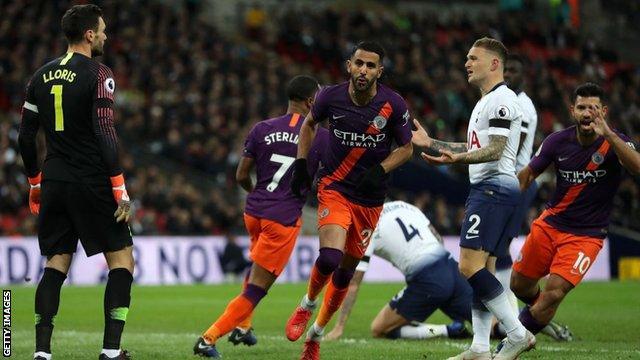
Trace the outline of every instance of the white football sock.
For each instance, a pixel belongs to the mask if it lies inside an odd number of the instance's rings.
[[[320,341],[323,335],[324,331],[324,327],[319,326],[315,321],[314,323],[309,329],[307,333],[307,339],[318,342]]]
[[[413,325],[405,325],[400,328],[400,337],[407,339],[428,339],[437,337],[442,336],[447,336],[447,329],[446,325],[426,324],[420,324],[415,326]]]
[[[514,314],[510,303],[505,291],[502,291],[498,296],[493,299],[486,301],[482,301],[485,305],[504,326],[508,337],[516,341],[521,341],[526,335],[526,330],[519,320],[516,314]]]
[[[513,311],[517,318],[519,314],[518,301],[515,295],[510,288],[510,281],[512,269],[508,268],[506,269],[496,271],[495,275],[502,285],[505,292],[506,292]]]
[[[488,352],[490,349],[490,337],[493,315],[490,311],[483,311],[472,308],[472,325],[474,334],[472,344],[470,348],[473,352],[479,353]]]

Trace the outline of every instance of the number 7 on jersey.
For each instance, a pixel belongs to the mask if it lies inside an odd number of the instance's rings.
[[[278,186],[281,179],[293,163],[296,158],[277,154],[271,154],[270,161],[281,164],[280,166],[273,176],[271,183],[266,188],[269,192],[273,192]]]

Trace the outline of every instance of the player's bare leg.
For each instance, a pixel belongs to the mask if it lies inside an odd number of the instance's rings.
[[[387,304],[380,310],[380,311],[374,319],[371,324],[371,333],[374,338],[382,338],[384,337],[393,330],[401,327],[410,323],[411,322],[399,314]]]
[[[120,349],[121,338],[128,313],[131,297],[131,285],[133,281],[134,262],[133,255],[133,247],[129,246],[120,250],[104,253],[105,258],[109,269],[108,279],[105,290],[104,297],[104,307],[105,325],[103,341],[103,348],[99,359],[128,359],[127,352]]]
[[[215,346],[218,339],[231,331],[235,328],[252,313],[259,302],[266,294],[277,278],[277,276],[258,264],[254,262],[250,272],[248,281],[241,294],[229,302],[223,313],[207,330],[197,341],[194,347],[194,354],[209,357],[216,358],[220,356]]]
[[[544,289],[537,298],[537,300],[530,306],[525,307],[520,314],[520,318],[522,322],[532,333],[536,333],[542,330],[553,318],[557,309],[564,298],[575,286],[557,274],[551,274],[546,284]],[[517,282],[523,279],[516,278],[514,282],[517,286]],[[531,289],[528,294],[532,294]]]
[[[343,256],[343,251],[346,241],[347,230],[338,225],[328,224],[320,227],[319,231],[320,249],[320,253],[312,269],[309,280],[307,292],[302,299],[300,304],[295,310],[287,322],[286,327],[286,336],[291,341],[295,341],[300,338],[304,332],[314,310],[317,304],[317,298],[325,286],[331,276],[341,263]]]
[[[35,298],[35,313],[36,323],[35,327],[36,337],[36,346],[34,359],[43,360],[47,360],[51,359],[51,337],[54,327],[53,323],[59,307],[61,286],[66,278],[72,259],[72,254],[60,254],[58,255],[48,256],[43,275],[37,287]]]

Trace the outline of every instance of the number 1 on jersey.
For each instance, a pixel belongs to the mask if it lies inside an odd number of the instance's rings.
[[[272,192],[277,188],[282,177],[294,162],[296,158],[277,154],[271,154],[270,161],[281,164],[280,166],[273,176],[271,183],[266,187],[267,191]]]
[[[63,85],[53,85],[50,94],[54,95],[55,122],[55,131],[64,131],[64,116],[62,106],[62,99]]]

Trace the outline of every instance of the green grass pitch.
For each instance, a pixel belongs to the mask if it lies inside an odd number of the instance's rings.
[[[583,283],[569,295],[556,316],[557,320],[570,326],[577,340],[570,343],[558,343],[540,334],[537,349],[526,354],[520,359],[640,359],[640,282],[610,282],[606,283]],[[197,359],[192,354],[192,347],[197,337],[223,310],[228,300],[238,293],[240,285],[133,287],[132,303],[123,339],[123,347],[129,350],[135,359]],[[399,284],[363,284],[342,341],[323,342],[320,355],[325,359],[444,359],[457,353],[470,342],[464,340],[454,341],[445,339],[421,341],[402,341],[374,340],[369,335],[369,324],[378,311],[403,285]],[[64,287],[52,345],[54,359],[97,359],[101,347],[103,322],[102,299],[103,287]],[[284,336],[284,323],[306,289],[304,284],[276,284],[260,305],[254,318],[254,325],[259,341],[254,347],[234,346],[223,337],[219,342],[219,350],[225,359],[298,359],[302,346],[302,340],[292,344]],[[33,307],[34,287],[12,287],[12,333],[13,359],[31,359],[34,344]],[[445,323],[449,320],[439,312],[430,317],[430,323]]]

